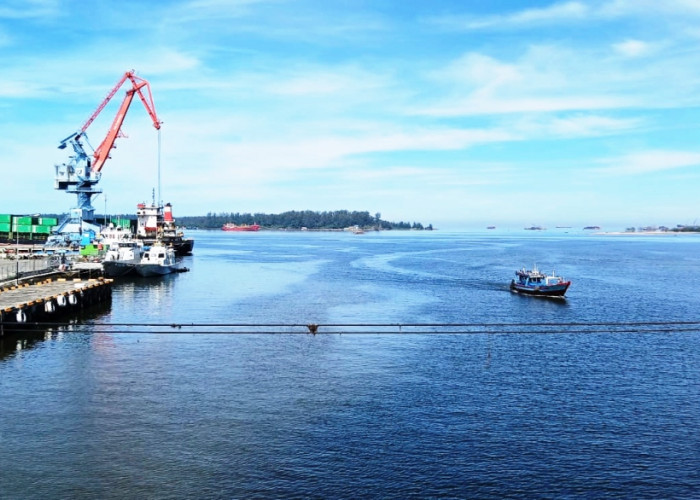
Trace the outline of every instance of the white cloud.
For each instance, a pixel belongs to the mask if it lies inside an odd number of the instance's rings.
[[[636,17],[659,18],[659,16],[695,16],[700,15],[700,3],[696,0],[666,0],[662,1],[652,0],[613,0],[608,2],[603,2],[597,11],[598,15],[605,17],[627,17],[632,16]]]
[[[459,101],[423,109],[421,113],[430,116],[448,117],[499,114],[534,113],[548,113],[564,111],[578,111],[616,109],[622,109],[637,106],[638,102],[631,98],[619,96],[598,96],[575,95],[564,97],[533,97],[513,98],[494,96],[476,96]]]
[[[694,84],[697,79],[692,69],[700,63],[700,53],[692,50],[676,50],[671,42],[662,41],[651,43],[631,36],[611,49],[610,45],[571,47],[564,45],[529,45],[518,55],[495,56],[472,52],[461,55],[428,74],[428,82],[436,90],[414,108],[414,114],[438,117],[451,117],[517,113],[553,113],[567,111],[581,111],[674,108],[683,108],[698,105],[700,98]],[[640,64],[638,58],[645,56],[644,64]]]
[[[618,53],[626,57],[640,57],[649,54],[652,50],[652,45],[643,41],[630,39],[613,45],[613,49]]]
[[[611,20],[627,17],[644,18],[649,19],[694,17],[700,15],[700,3],[696,0],[614,0],[610,1],[590,2],[573,1],[552,3],[543,7],[522,9],[491,16],[455,15],[434,17],[430,19],[431,23],[453,29],[478,30],[494,29],[502,31],[508,29],[538,27],[545,25],[556,26],[599,20]]]
[[[645,122],[638,118],[617,118],[593,114],[577,114],[570,116],[559,117],[555,116],[542,116],[532,119],[525,119],[518,127],[530,138],[556,137],[561,138],[577,138],[601,136],[619,133],[639,128]]]
[[[564,3],[556,3],[543,8],[527,9],[511,15],[501,18],[500,21],[504,21],[509,24],[526,24],[546,22],[560,22],[563,20],[579,20],[584,18],[589,14],[590,8],[585,4],[580,2],[572,1]]]
[[[319,68],[309,68],[303,71],[288,75],[281,75],[268,79],[268,83],[264,85],[264,90],[271,93],[286,96],[298,96],[307,95],[316,98],[325,94],[346,96],[349,94],[366,95],[366,92],[383,88],[392,83],[385,77],[359,68],[329,67],[325,69]]]
[[[538,26],[544,24],[563,23],[583,20],[590,15],[591,8],[584,3],[576,1],[557,3],[541,8],[534,8],[517,11],[506,14],[480,17],[472,16],[448,16],[434,17],[429,21],[435,24],[455,29],[479,30],[486,29],[494,29],[503,30],[515,27],[521,27]]]
[[[446,129],[442,130],[421,130],[370,135],[364,135],[360,137],[322,136],[308,137],[302,140],[287,141],[280,139],[254,143],[248,142],[237,144],[222,144],[214,149],[218,158],[216,165],[230,165],[234,170],[250,169],[250,175],[274,177],[289,176],[295,169],[334,168],[345,165],[355,156],[376,153],[404,151],[434,151],[459,150],[478,144],[514,140],[513,136],[501,130],[471,130]]]
[[[645,174],[668,170],[700,166],[700,153],[689,151],[657,150],[649,150],[640,152],[633,153],[617,158],[608,159],[601,161],[605,166],[594,170],[600,173],[615,175],[632,175]]]
[[[0,8],[0,19],[27,19],[49,17],[55,16],[61,12],[60,0],[4,0]]]
[[[480,87],[491,88],[507,85],[516,84],[524,79],[521,70],[516,64],[499,61],[493,57],[478,53],[466,53],[448,64],[445,68],[433,73],[434,79],[444,81],[453,81],[458,85],[467,85],[480,88]]]

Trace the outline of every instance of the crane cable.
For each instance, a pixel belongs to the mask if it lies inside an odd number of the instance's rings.
[[[160,205],[162,204],[161,189],[161,128],[157,128],[158,138],[157,162],[157,175],[158,197],[158,204]]]

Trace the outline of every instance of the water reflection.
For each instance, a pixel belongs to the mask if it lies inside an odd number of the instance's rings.
[[[83,325],[93,321],[103,321],[108,315],[111,309],[111,303],[107,301],[78,312],[64,321],[59,323],[13,324],[2,325],[2,335],[0,335],[0,362],[20,352],[39,347],[46,341],[57,342],[65,341],[64,334],[78,331],[91,332],[91,327]]]
[[[144,323],[153,322],[163,315],[167,316],[176,308],[173,301],[174,295],[173,291],[180,274],[171,274],[154,279],[146,279],[137,277],[123,279],[113,285],[113,290],[112,294],[115,307],[110,312],[104,319],[105,323],[115,322],[119,323],[128,322],[133,322],[135,318]]]

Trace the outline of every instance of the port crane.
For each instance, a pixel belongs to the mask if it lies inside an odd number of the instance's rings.
[[[77,195],[77,206],[71,209],[68,218],[59,225],[56,232],[73,241],[79,239],[84,229],[91,229],[98,233],[99,227],[95,222],[95,210],[92,204],[93,196],[102,192],[97,186],[101,177],[101,172],[115,145],[116,138],[123,136],[121,128],[127,112],[135,96],[138,95],[150,117],[156,130],[160,130],[161,124],[156,113],[149,82],[135,75],[134,71],[127,71],[79,130],[60,141],[59,149],[65,149],[69,143],[75,154],[71,156],[69,162],[55,165],[55,189],[64,190],[69,193]],[[87,153],[83,144],[90,146],[86,131],[127,80],[131,84],[104,139],[91,155]]]

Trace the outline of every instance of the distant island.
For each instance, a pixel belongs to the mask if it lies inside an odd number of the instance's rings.
[[[671,229],[672,231],[677,232],[700,232],[700,226],[694,225],[677,225],[676,228]]]
[[[232,223],[238,225],[247,225],[258,224],[263,229],[290,230],[340,230],[350,227],[355,227],[366,230],[433,230],[432,223],[426,226],[418,222],[392,222],[381,219],[381,214],[377,213],[373,216],[367,211],[350,211],[344,210],[319,212],[308,210],[304,211],[289,211],[278,214],[251,213],[209,213],[204,216],[181,216],[177,218],[177,224],[188,228],[207,229],[220,229],[225,223]]]

